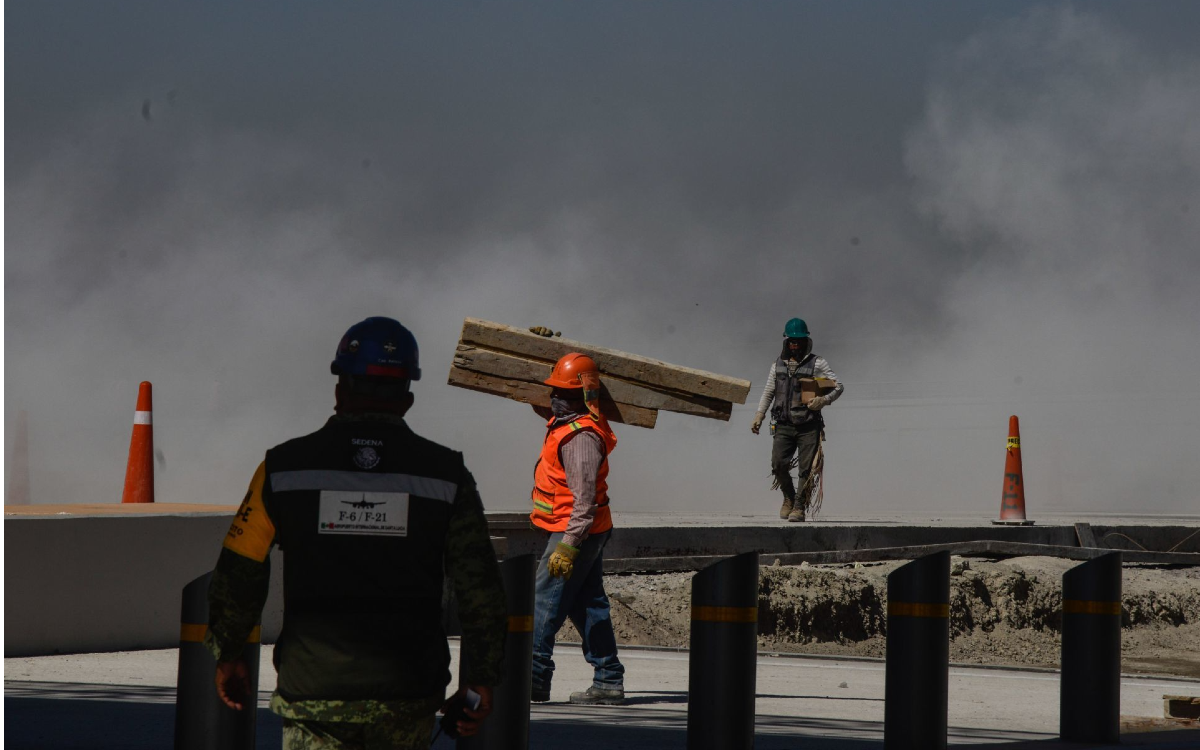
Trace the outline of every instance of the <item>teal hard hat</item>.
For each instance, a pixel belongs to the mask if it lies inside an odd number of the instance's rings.
[[[786,323],[785,327],[784,336],[788,338],[808,338],[810,335],[806,322],[799,318],[792,318]]]

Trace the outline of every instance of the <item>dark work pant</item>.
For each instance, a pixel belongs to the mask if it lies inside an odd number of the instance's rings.
[[[775,425],[773,437],[771,468],[785,497],[792,500],[796,499],[796,489],[790,474],[790,466],[794,455],[799,451],[799,480],[802,487],[810,472],[814,457],[820,442],[821,426],[818,422],[810,428],[799,431],[789,423],[780,422]]]

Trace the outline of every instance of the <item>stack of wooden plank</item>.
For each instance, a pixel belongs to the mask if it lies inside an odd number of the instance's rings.
[[[670,364],[657,360],[554,336],[546,337],[523,329],[474,318],[466,318],[448,381],[452,385],[483,392],[538,406],[549,406],[551,389],[543,383],[560,357],[571,352],[582,352],[595,360],[601,374],[601,410],[610,421],[650,428],[655,425],[658,411],[663,410],[728,421],[734,403],[744,404],[751,386],[749,381]]]

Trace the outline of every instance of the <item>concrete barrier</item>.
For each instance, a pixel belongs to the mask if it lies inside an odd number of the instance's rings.
[[[992,526],[985,518],[975,524],[964,522],[911,523],[870,521],[857,523],[841,517],[837,523],[783,524],[777,521],[749,521],[737,526],[727,522],[707,525],[688,518],[686,524],[673,525],[670,516],[614,512],[614,531],[605,548],[605,561],[628,558],[694,556],[731,556],[750,551],[758,551],[768,565],[773,554],[920,546],[984,540],[1071,547],[1080,546],[1074,522],[1060,523],[1041,522],[1031,527]],[[1195,516],[1158,523],[1091,523],[1091,530],[1101,548],[1200,553],[1200,535],[1193,536],[1200,524]],[[508,555],[542,554],[545,538],[529,528],[528,514],[505,512],[488,512],[489,527],[493,535],[507,537]]]
[[[236,505],[128,504],[5,506],[5,656],[17,656],[176,647],[178,591],[189,581],[213,568]],[[687,525],[674,525],[669,516],[618,513],[617,526],[605,551],[606,559],[679,555],[733,555],[757,550],[768,565],[775,553],[905,546],[989,539],[1040,544],[1076,545],[1076,530],[1071,524],[1012,528],[960,525],[879,523],[787,524],[750,520],[741,525],[705,524],[689,517]],[[1151,550],[1200,551],[1196,520],[1180,518],[1178,523],[1092,525],[1096,540],[1100,545],[1133,545],[1127,538]],[[545,538],[530,530],[526,513],[488,512],[491,535],[504,538],[507,556],[542,553]],[[273,643],[281,626],[281,555],[272,552],[272,587],[263,615],[263,643]]]
[[[118,511],[89,515],[5,517],[5,657],[74,653],[169,648],[178,647],[180,591],[193,579],[213,569],[236,506],[212,506],[207,510],[172,513],[169,505],[160,504],[152,510]],[[274,643],[282,623],[282,564],[277,550],[272,553],[272,590],[263,614],[263,640]]]

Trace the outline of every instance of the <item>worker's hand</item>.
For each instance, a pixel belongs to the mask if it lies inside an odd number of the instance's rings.
[[[493,688],[489,686],[483,685],[464,685],[446,701],[441,710],[444,713],[452,708],[452,704],[457,700],[465,700],[465,695],[467,688],[480,695],[480,702],[478,708],[473,710],[469,708],[464,709],[466,717],[456,722],[456,727],[459,737],[468,737],[477,734],[483,721],[492,711]]]
[[[573,547],[562,542],[559,542],[550,557],[547,566],[549,574],[553,577],[560,577],[564,579],[569,579],[573,571],[573,561],[579,552],[579,548]]]
[[[215,682],[217,693],[221,701],[230,708],[239,711],[243,709],[243,702],[247,700],[250,689],[250,682],[248,668],[242,657],[232,661],[217,663]]]
[[[817,396],[808,402],[807,407],[810,411],[819,411],[829,403],[826,397],[822,396]]]
[[[764,418],[760,416],[756,416],[753,421],[751,427],[752,433],[756,435],[760,433],[760,430],[763,419]]]
[[[554,331],[550,328],[542,326],[535,326],[528,329],[532,333],[545,337],[561,337],[561,332]]]

